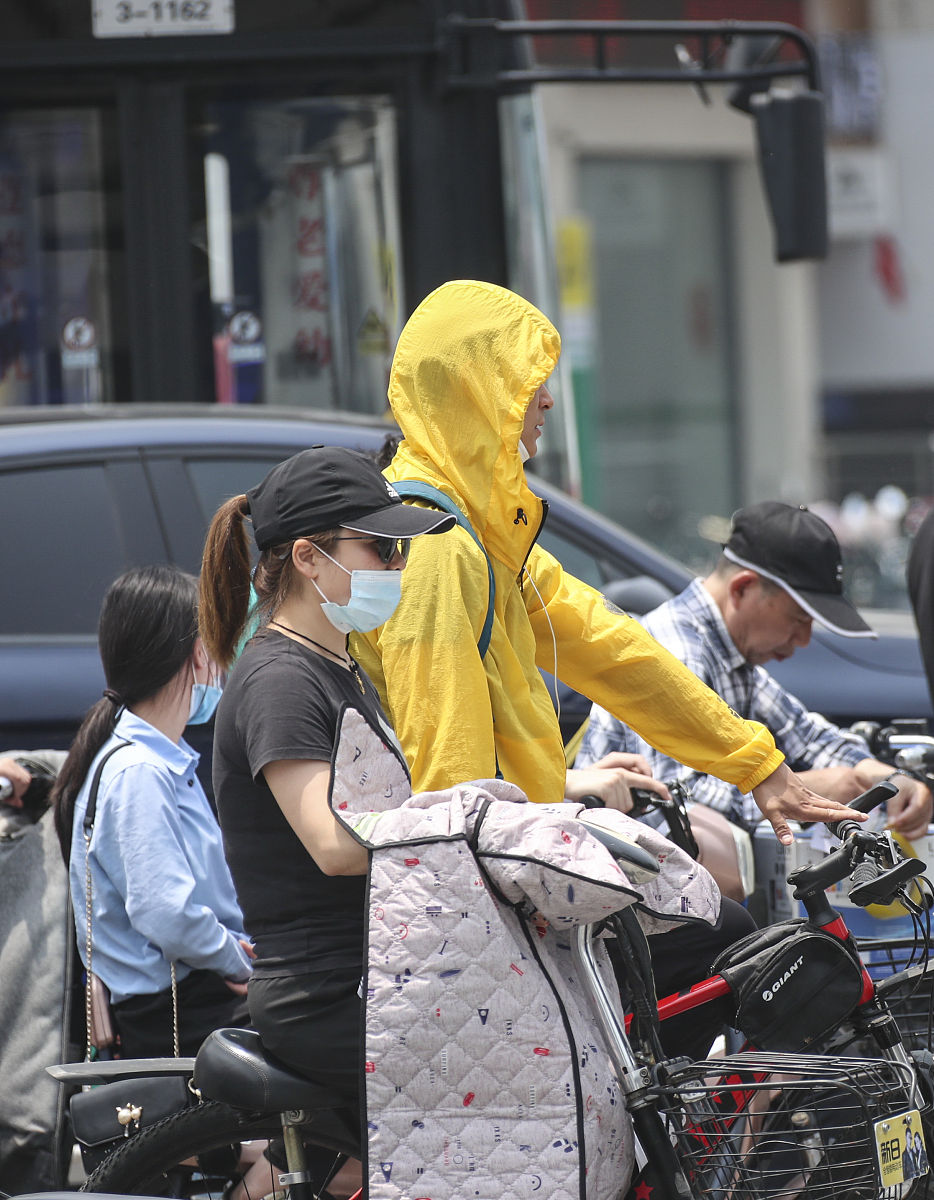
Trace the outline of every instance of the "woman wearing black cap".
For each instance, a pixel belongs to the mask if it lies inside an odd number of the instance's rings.
[[[258,487],[223,504],[210,526],[202,565],[200,615],[202,637],[216,661],[228,666],[249,619],[251,564],[245,521],[249,517],[260,556],[252,580],[264,622],[234,665],[219,706],[215,728],[214,785],[226,852],[256,956],[249,994],[251,1019],[268,1049],[312,1079],[328,1084],[356,1105],[362,1076],[359,988],[364,962],[363,919],[368,855],[335,820],[328,805],[332,755],[340,712],[349,705],[360,711],[382,738],[386,754],[405,761],[373,686],[347,651],[347,633],[377,628],[396,607],[410,537],[449,529],[454,518],[404,504],[367,455],[341,448],[314,447],[275,467]]]

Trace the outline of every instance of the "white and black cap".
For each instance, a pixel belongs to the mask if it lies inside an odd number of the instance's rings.
[[[841,551],[836,536],[826,522],[803,506],[793,506],[777,501],[764,501],[739,510],[733,515],[730,536],[723,548],[723,555],[735,564],[751,569],[781,587],[814,619],[832,631],[844,637],[877,637],[843,593],[843,568]]]

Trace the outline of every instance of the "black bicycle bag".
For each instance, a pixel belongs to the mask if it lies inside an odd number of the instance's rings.
[[[779,1052],[795,1052],[809,1049],[837,1027],[851,1014],[861,999],[864,984],[860,961],[853,942],[844,943],[802,920],[793,919],[756,931],[727,949],[714,961],[711,972],[722,976],[729,983],[735,1006],[734,1026],[758,1049]]]

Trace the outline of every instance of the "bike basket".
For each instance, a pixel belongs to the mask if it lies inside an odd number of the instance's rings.
[[[653,1089],[695,1200],[710,1196],[724,1200],[866,1200],[904,1196],[913,1180],[928,1170],[921,1118],[911,1098],[911,1069],[886,1060],[752,1053],[742,1053],[679,1067]]]
[[[911,935],[905,936],[871,937],[857,935],[855,939],[860,956],[872,977],[878,981],[907,968],[924,962],[928,956],[928,949],[924,937]]]
[[[919,961],[917,953],[912,961],[913,939],[907,939],[896,945],[887,944],[884,949],[885,954],[896,968],[895,973],[886,972],[886,976],[876,982],[877,995],[893,1015],[907,1046],[911,1049],[930,1048],[934,1042],[934,959],[923,958]],[[873,954],[883,953],[878,942],[874,946]],[[864,955],[864,943],[860,941],[860,950]]]
[[[789,921],[749,935],[720,955],[711,968],[729,983],[735,1006],[734,1024],[755,1047],[785,1053],[809,1048],[842,1023],[858,1004],[864,987],[861,967],[855,949],[803,922]]]

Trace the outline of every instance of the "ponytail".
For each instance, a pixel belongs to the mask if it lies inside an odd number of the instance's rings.
[[[86,714],[64,762],[53,784],[50,794],[55,829],[66,865],[70,858],[73,831],[75,802],[93,761],[102,747],[113,733],[118,709],[110,699],[102,698]]]
[[[244,523],[248,510],[246,496],[242,494],[226,501],[216,513],[209,528],[202,559],[199,590],[199,632],[210,656],[222,667],[229,668],[247,622],[250,606],[251,564],[248,541]]]
[[[210,655],[221,666],[228,669],[237,655],[245,631],[258,618],[261,624],[271,620],[289,593],[295,577],[291,554],[295,539],[271,547],[261,552],[254,572],[251,562],[249,540],[244,526],[249,512],[246,494],[229,499],[217,510],[208,531],[203,554],[199,590],[199,633]],[[337,529],[310,534],[315,545],[326,550],[339,538]]]

